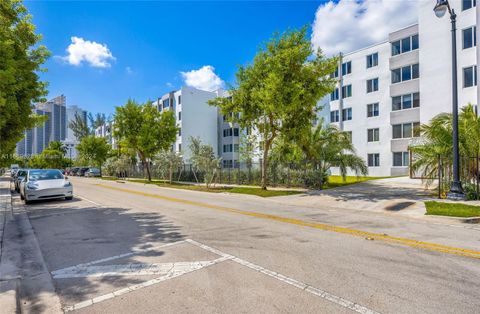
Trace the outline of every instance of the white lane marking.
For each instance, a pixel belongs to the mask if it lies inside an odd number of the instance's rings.
[[[142,264],[144,263],[134,263],[119,265],[95,265],[84,267],[79,267],[72,269],[56,271],[52,273],[53,279],[79,278],[88,277],[122,276],[134,276],[157,275],[165,275],[172,271],[177,272],[187,271],[188,272],[202,268],[210,265],[213,261],[196,261],[192,262],[157,263]]]
[[[86,307],[103,301],[108,300],[127,293],[131,292],[154,285],[160,283],[164,281],[178,277],[194,271],[200,269],[222,262],[228,259],[227,257],[221,257],[217,259],[212,261],[211,261],[199,268],[194,268],[179,270],[181,269],[174,269],[170,270],[167,274],[162,276],[139,284],[133,285],[123,289],[117,290],[113,292],[78,303],[64,308],[64,312],[68,312]]]
[[[183,243],[186,241],[184,240],[180,240],[182,241],[173,242],[153,247],[145,249],[140,249],[134,250],[130,252],[117,255],[85,263],[80,264],[51,272],[52,276],[53,275],[60,272],[66,272],[77,269],[78,268],[84,268],[93,265],[113,260],[117,259],[131,256],[136,255],[147,252],[156,250],[158,249],[167,247]]]
[[[222,257],[215,260],[206,262],[200,267],[192,267],[189,265],[175,269],[175,266],[166,274],[160,277],[106,294],[69,306],[65,307],[63,311],[67,312],[90,306],[97,303],[114,298],[121,295],[147,287],[151,286],[176,277],[210,266],[214,265],[227,260],[233,261],[239,264],[278,280],[316,296],[343,307],[362,314],[377,314],[379,313],[361,305],[330,293],[297,280],[283,275],[221,251],[196,241],[189,239],[168,244],[166,245],[172,245],[177,243],[186,242],[218,255]],[[136,254],[132,252],[79,265],[56,271],[59,275],[61,272],[65,273],[76,267],[83,267],[119,258]]]
[[[101,207],[104,206],[87,198],[79,195],[78,194],[74,194],[74,196],[75,196],[86,201],[91,203],[97,206]]]
[[[228,256],[231,260],[237,263],[259,272],[288,284],[305,291],[324,299],[341,306],[359,313],[368,314],[378,314],[378,313],[368,308],[330,293],[294,279],[283,275],[247,261],[231,255],[222,252],[193,240],[187,238],[186,242],[190,243],[206,250],[220,255],[226,257]]]

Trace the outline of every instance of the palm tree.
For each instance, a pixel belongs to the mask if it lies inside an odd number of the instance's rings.
[[[303,152],[306,160],[320,173],[320,188],[322,188],[329,169],[332,167],[338,167],[344,180],[346,179],[348,169],[353,170],[357,175],[368,175],[368,169],[363,159],[357,156],[349,134],[340,130],[336,127],[332,125],[326,125],[321,121],[316,128],[308,128],[303,131],[298,142],[299,146]]]
[[[426,180],[427,185],[431,184],[438,174],[441,167],[444,175],[450,175],[452,167],[452,152],[453,148],[452,131],[452,114],[448,113],[441,113],[430,120],[428,124],[421,125],[420,132],[422,142],[417,145],[411,145],[409,148],[412,154],[414,162],[411,165],[411,169],[420,173]],[[476,157],[480,155],[480,118],[477,114],[473,106],[470,104],[461,109],[459,116],[459,147],[460,155],[467,158],[472,157]],[[464,160],[464,167],[461,168],[468,170],[461,173],[463,180],[470,180],[478,176],[478,165],[471,164],[475,159],[468,159],[468,161]]]
[[[91,132],[88,126],[87,120],[77,114],[76,113],[74,119],[70,122],[68,127],[73,131],[74,135],[79,141],[85,137],[91,134]]]

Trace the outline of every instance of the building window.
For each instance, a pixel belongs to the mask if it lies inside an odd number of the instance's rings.
[[[378,153],[374,153],[372,154],[368,154],[368,167],[379,167],[380,165],[380,158]]]
[[[411,51],[415,50],[419,48],[419,39],[418,34],[416,35],[410,36],[396,41],[391,43],[391,50],[392,56],[393,56]]]
[[[336,88],[335,89],[331,94],[330,97],[332,102],[333,101],[338,100],[339,98],[339,90],[340,89]]]
[[[223,168],[232,168],[233,162],[232,164],[232,160],[223,160]]]
[[[412,123],[406,123],[402,124],[392,125],[392,135],[393,139],[410,138],[414,137],[418,137],[420,132],[419,131],[420,123],[418,122],[414,122]]]
[[[231,137],[232,135],[232,129],[230,128],[226,128],[228,129],[224,129],[223,132],[223,137]]]
[[[367,107],[367,117],[372,117],[379,116],[379,103],[374,103],[372,104],[368,104]]]
[[[412,64],[414,65],[410,65],[395,69],[391,71],[391,76],[392,84],[410,80],[419,78],[419,64]]]
[[[330,74],[330,78],[338,78],[339,71],[338,73],[338,67],[337,67],[334,72]]]
[[[367,132],[367,142],[378,142],[379,140],[379,128],[375,128],[373,129],[368,129]]]
[[[178,103],[180,106],[181,102],[181,95],[179,95],[178,98]]]
[[[404,110],[405,109],[415,108],[420,106],[420,97],[418,91],[417,93],[401,95],[392,97],[392,111]]]
[[[463,30],[462,32],[463,38],[463,49],[467,49],[476,46],[476,26],[474,26]]]
[[[226,153],[232,152],[233,145],[231,144],[224,144],[223,147],[223,152]]]
[[[339,110],[335,110],[330,112],[330,121],[331,123],[338,122],[339,122]]]
[[[164,99],[162,103],[163,103],[163,109],[170,107],[169,106],[169,99]]]
[[[240,136],[239,135],[239,128],[234,128],[233,131],[234,133],[232,134],[236,137]]]
[[[234,152],[239,152],[239,144],[234,144],[234,148],[233,146],[234,149]]]
[[[349,61],[342,64],[342,74],[343,76],[351,73],[352,71],[351,61]]]
[[[342,110],[342,121],[352,120],[352,108],[346,108]]]
[[[393,155],[393,166],[396,167],[408,167],[409,165],[409,152],[394,152]]]
[[[471,9],[471,8],[476,6],[476,0],[462,0],[462,11],[465,10]]]
[[[472,66],[463,69],[463,76],[464,88],[475,86],[477,85],[477,66]]]
[[[179,128],[178,131],[178,136],[181,136],[181,128]]]
[[[369,68],[373,67],[378,66],[378,53],[374,53],[372,54],[367,56],[366,58],[366,62],[367,68]]]
[[[178,120],[181,121],[182,117],[181,112],[178,112]]]
[[[351,85],[347,85],[342,87],[342,98],[344,98],[351,97],[352,95],[352,87]]]
[[[182,147],[180,142],[178,145],[178,152],[181,152]]]
[[[370,92],[378,91],[379,86],[378,79],[379,78],[375,78],[373,79],[367,80],[367,93],[372,93]]]

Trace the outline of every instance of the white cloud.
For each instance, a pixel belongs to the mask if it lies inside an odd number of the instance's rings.
[[[93,67],[98,67],[102,68],[111,67],[109,61],[116,59],[108,48],[106,44],[101,44],[93,41],[85,40],[82,38],[73,36],[71,39],[72,43],[68,46],[67,51],[67,56],[61,57],[63,60],[72,65],[78,66],[85,63]]]
[[[172,88],[175,86],[170,82],[167,82],[166,85],[167,87]]]
[[[134,73],[134,72],[130,66],[127,66],[125,69],[126,73],[130,75]]]
[[[210,65],[206,65],[197,70],[194,70],[186,72],[180,72],[184,80],[186,85],[192,87],[203,90],[212,91],[217,90],[224,87],[224,81],[214,72],[215,68]]]
[[[316,11],[311,40],[314,48],[321,48],[325,54],[330,55],[337,54],[341,52],[347,53],[352,51],[387,39],[388,33],[417,22],[418,16],[418,0],[362,0],[358,1],[350,0],[341,0],[337,3],[330,1],[320,6]]]

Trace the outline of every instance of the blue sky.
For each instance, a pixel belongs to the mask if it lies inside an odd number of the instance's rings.
[[[38,31],[44,36],[43,42],[53,54],[46,64],[49,71],[41,77],[50,83],[49,98],[65,93],[68,105],[77,105],[91,112],[113,113],[115,106],[123,105],[130,97],[141,102],[155,99],[165,93],[186,85],[204,89],[212,89],[233,83],[237,66],[246,64],[252,60],[258,48],[270,38],[273,33],[308,25],[312,43],[315,48],[321,47],[327,55],[345,53],[387,39],[389,32],[416,22],[419,1],[365,0],[356,0],[256,2],[236,1],[227,2],[139,1],[26,1],[26,5],[32,15]]]
[[[124,104],[129,97],[142,101],[155,98],[184,84],[184,78],[180,73],[199,69],[207,65],[214,67],[214,72],[226,83],[233,82],[237,65],[250,62],[260,44],[269,39],[273,32],[312,24],[320,2],[152,2],[108,2],[76,1],[70,2],[48,1],[27,1],[26,5],[31,13],[38,32],[44,36],[43,42],[53,54],[46,64],[48,72],[41,77],[49,82],[49,98],[64,93],[69,105],[77,105],[91,112],[113,113],[115,106]],[[65,57],[73,36],[89,41],[106,46],[113,58],[107,57],[108,66],[97,62],[97,66],[84,61],[77,65],[71,65]]]

